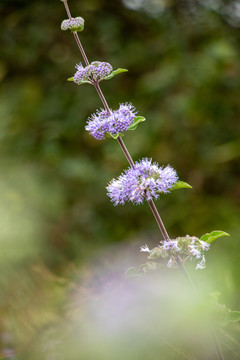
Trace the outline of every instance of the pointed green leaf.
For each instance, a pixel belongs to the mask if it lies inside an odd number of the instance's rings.
[[[217,238],[225,236],[230,236],[229,234],[223,231],[215,230],[217,231],[212,231],[211,233],[207,233],[203,235],[200,239],[201,240],[207,242],[209,244],[210,244],[216,240]]]
[[[134,118],[134,122],[128,127],[128,130],[135,130],[137,128],[138,124],[146,120],[143,116],[137,116]]]
[[[127,72],[129,70],[125,69],[118,68],[117,70],[112,71],[110,75],[109,75],[102,79],[104,80],[108,80],[115,76],[115,75],[119,74],[123,72]]]
[[[74,77],[70,77],[72,78],[68,78],[67,81],[74,81]]]
[[[172,187],[171,190],[174,190],[184,188],[192,188],[192,186],[185,182],[181,181],[177,181]]]

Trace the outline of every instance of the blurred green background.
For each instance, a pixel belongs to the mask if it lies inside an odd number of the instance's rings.
[[[146,261],[146,256],[139,253],[139,247],[147,243],[150,247],[162,239],[148,205],[113,207],[106,195],[106,185],[113,177],[117,177],[128,165],[116,140],[97,141],[84,130],[86,119],[102,105],[93,87],[76,85],[65,80],[74,74],[76,64],[83,60],[71,34],[60,30],[61,21],[67,17],[62,1],[1,1],[0,5],[1,18],[0,99],[0,223],[1,311],[0,330],[1,356],[15,358],[23,353],[24,359],[36,359],[26,352],[29,342],[68,313],[68,295],[86,277],[91,278],[94,285],[109,276],[121,276],[128,267]],[[122,102],[131,102],[147,121],[123,138],[134,160],[149,156],[162,165],[171,164],[177,171],[181,180],[186,181],[193,186],[192,190],[179,190],[158,200],[157,205],[170,236],[174,238],[188,234],[197,236],[218,229],[228,232],[232,237],[219,239],[207,256],[207,270],[192,274],[196,282],[201,285],[211,278],[210,290],[220,290],[224,301],[233,309],[240,309],[239,265],[240,155],[240,5],[238,1],[212,0],[80,0],[70,0],[69,5],[73,16],[82,16],[85,20],[85,29],[80,38],[90,61],[109,61],[115,68],[127,68],[128,72],[100,84],[111,109],[116,109]],[[125,260],[119,265],[119,257]]]

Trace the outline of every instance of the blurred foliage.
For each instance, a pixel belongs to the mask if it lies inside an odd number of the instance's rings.
[[[112,178],[118,176],[128,165],[116,141],[111,139],[101,142],[90,137],[84,128],[87,117],[102,106],[93,87],[87,85],[79,87],[65,80],[74,74],[76,64],[82,61],[72,34],[60,31],[61,21],[67,17],[61,1],[1,1],[0,5],[1,19],[0,100],[0,203],[1,285],[0,356],[15,357],[12,353],[24,352],[23,359],[62,359],[56,356],[35,357],[28,348],[28,343],[37,344],[38,336],[44,339],[66,313],[67,294],[80,284],[86,273],[99,279],[108,275],[94,273],[96,263],[107,269],[106,273],[123,273],[126,268],[144,261],[138,249],[145,244],[156,244],[160,237],[148,205],[113,207],[106,195],[105,187]],[[175,192],[158,200],[157,207],[172,238],[188,234],[198,236],[219,228],[229,233],[231,237],[216,241],[207,257],[207,270],[192,275],[201,288],[207,277],[213,279],[208,288],[221,291],[223,299],[233,309],[240,309],[239,267],[240,147],[240,60],[240,6],[237,0],[80,0],[68,0],[73,16],[82,16],[85,20],[85,29],[81,36],[82,43],[90,60],[110,61],[114,68],[126,68],[129,72],[100,84],[110,106],[115,110],[121,102],[131,102],[147,120],[138,126],[137,130],[124,136],[124,140],[135,161],[143,157],[151,157],[160,164],[171,164],[178,172],[180,179],[192,185],[194,189]],[[113,253],[119,252],[132,242],[125,265],[116,270]],[[224,351],[229,351],[226,342]],[[103,248],[109,248],[106,255]]]

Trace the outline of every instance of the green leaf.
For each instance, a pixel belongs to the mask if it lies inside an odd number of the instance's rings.
[[[109,134],[112,138],[116,139],[120,136],[122,135],[119,133],[115,134]]]
[[[128,130],[135,130],[137,128],[138,124],[146,120],[143,116],[137,116],[134,118],[134,122],[128,127]]]
[[[207,242],[209,244],[210,244],[216,240],[217,238],[225,236],[230,236],[229,234],[223,231],[216,230],[214,231],[210,232],[212,233],[207,233],[203,235],[200,239],[201,240]]]
[[[140,276],[140,275],[139,271],[135,268],[134,267],[130,267],[125,273],[125,275],[129,277],[134,276]]]
[[[240,321],[240,311],[233,311],[229,310],[229,312],[227,316],[226,317],[225,321],[232,322],[236,322]]]
[[[149,263],[142,264],[140,267],[140,272],[147,273],[145,272],[157,271],[158,269],[158,267],[156,263],[152,262],[147,262]]]
[[[86,83],[91,84],[91,82],[87,80],[86,81],[82,81],[77,85],[81,85]],[[72,78],[68,78],[67,81],[74,81],[74,77],[70,77]]]
[[[184,188],[192,188],[192,186],[185,182],[181,181],[177,181],[172,187],[171,190],[174,190]]]
[[[116,75],[123,72],[127,72],[129,70],[125,69],[118,68],[117,70],[112,71],[110,75],[109,75],[102,79],[104,80],[108,80],[115,76]]]
[[[129,130],[135,130],[139,123],[145,121],[145,118],[141,116],[136,116],[134,119],[134,120],[133,124],[130,125],[128,129]],[[122,133],[118,133],[113,135],[113,134],[108,133],[108,136],[110,136],[115,139],[116,139],[120,136],[124,136],[123,135]]]
[[[78,32],[82,32],[84,29],[84,25],[80,25],[82,26],[72,27],[71,29],[71,33]]]

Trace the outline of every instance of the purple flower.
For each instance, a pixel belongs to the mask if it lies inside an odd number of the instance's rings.
[[[197,259],[201,258],[201,251],[197,249],[197,245],[190,245],[192,244],[188,245],[189,253],[189,254]]]
[[[123,173],[117,180],[113,179],[107,187],[108,195],[111,199],[114,205],[123,204],[127,201],[138,204],[143,202],[146,197],[147,200],[156,199],[160,196],[160,193],[168,193],[171,189],[172,185],[177,181],[178,177],[176,171],[169,165],[164,168],[163,167],[159,167],[157,163],[152,163],[152,159],[147,159],[147,158],[135,163],[134,168],[130,168]]]
[[[167,241],[163,241],[162,244],[162,249],[168,251],[166,250],[171,250],[180,251],[180,249],[178,245],[178,241],[176,240],[171,240]]]
[[[120,104],[119,109],[114,111],[110,110],[110,113],[103,109],[100,111],[98,111],[89,118],[85,129],[90,132],[90,134],[98,140],[104,139],[107,134],[116,135],[125,132],[128,128],[134,121],[136,115],[136,111],[134,107],[130,104],[126,103],[127,104]]]
[[[87,65],[87,67],[83,67],[81,63],[78,65],[76,65],[77,71],[74,75],[73,79],[75,83],[79,84],[84,81],[88,81],[88,79],[90,75],[90,69]]]
[[[99,82],[109,75],[110,75],[113,70],[112,66],[108,63],[107,62],[103,62],[96,61],[92,63],[84,68],[81,63],[76,65],[77,70],[73,77],[73,81],[77,84],[79,85],[84,82],[94,83],[93,82],[94,80]]]
[[[103,62],[95,61],[96,62],[92,62],[90,66],[91,66],[91,73],[93,77],[95,80],[99,80],[104,78],[108,76],[113,70],[112,66],[108,63],[107,62]]]

